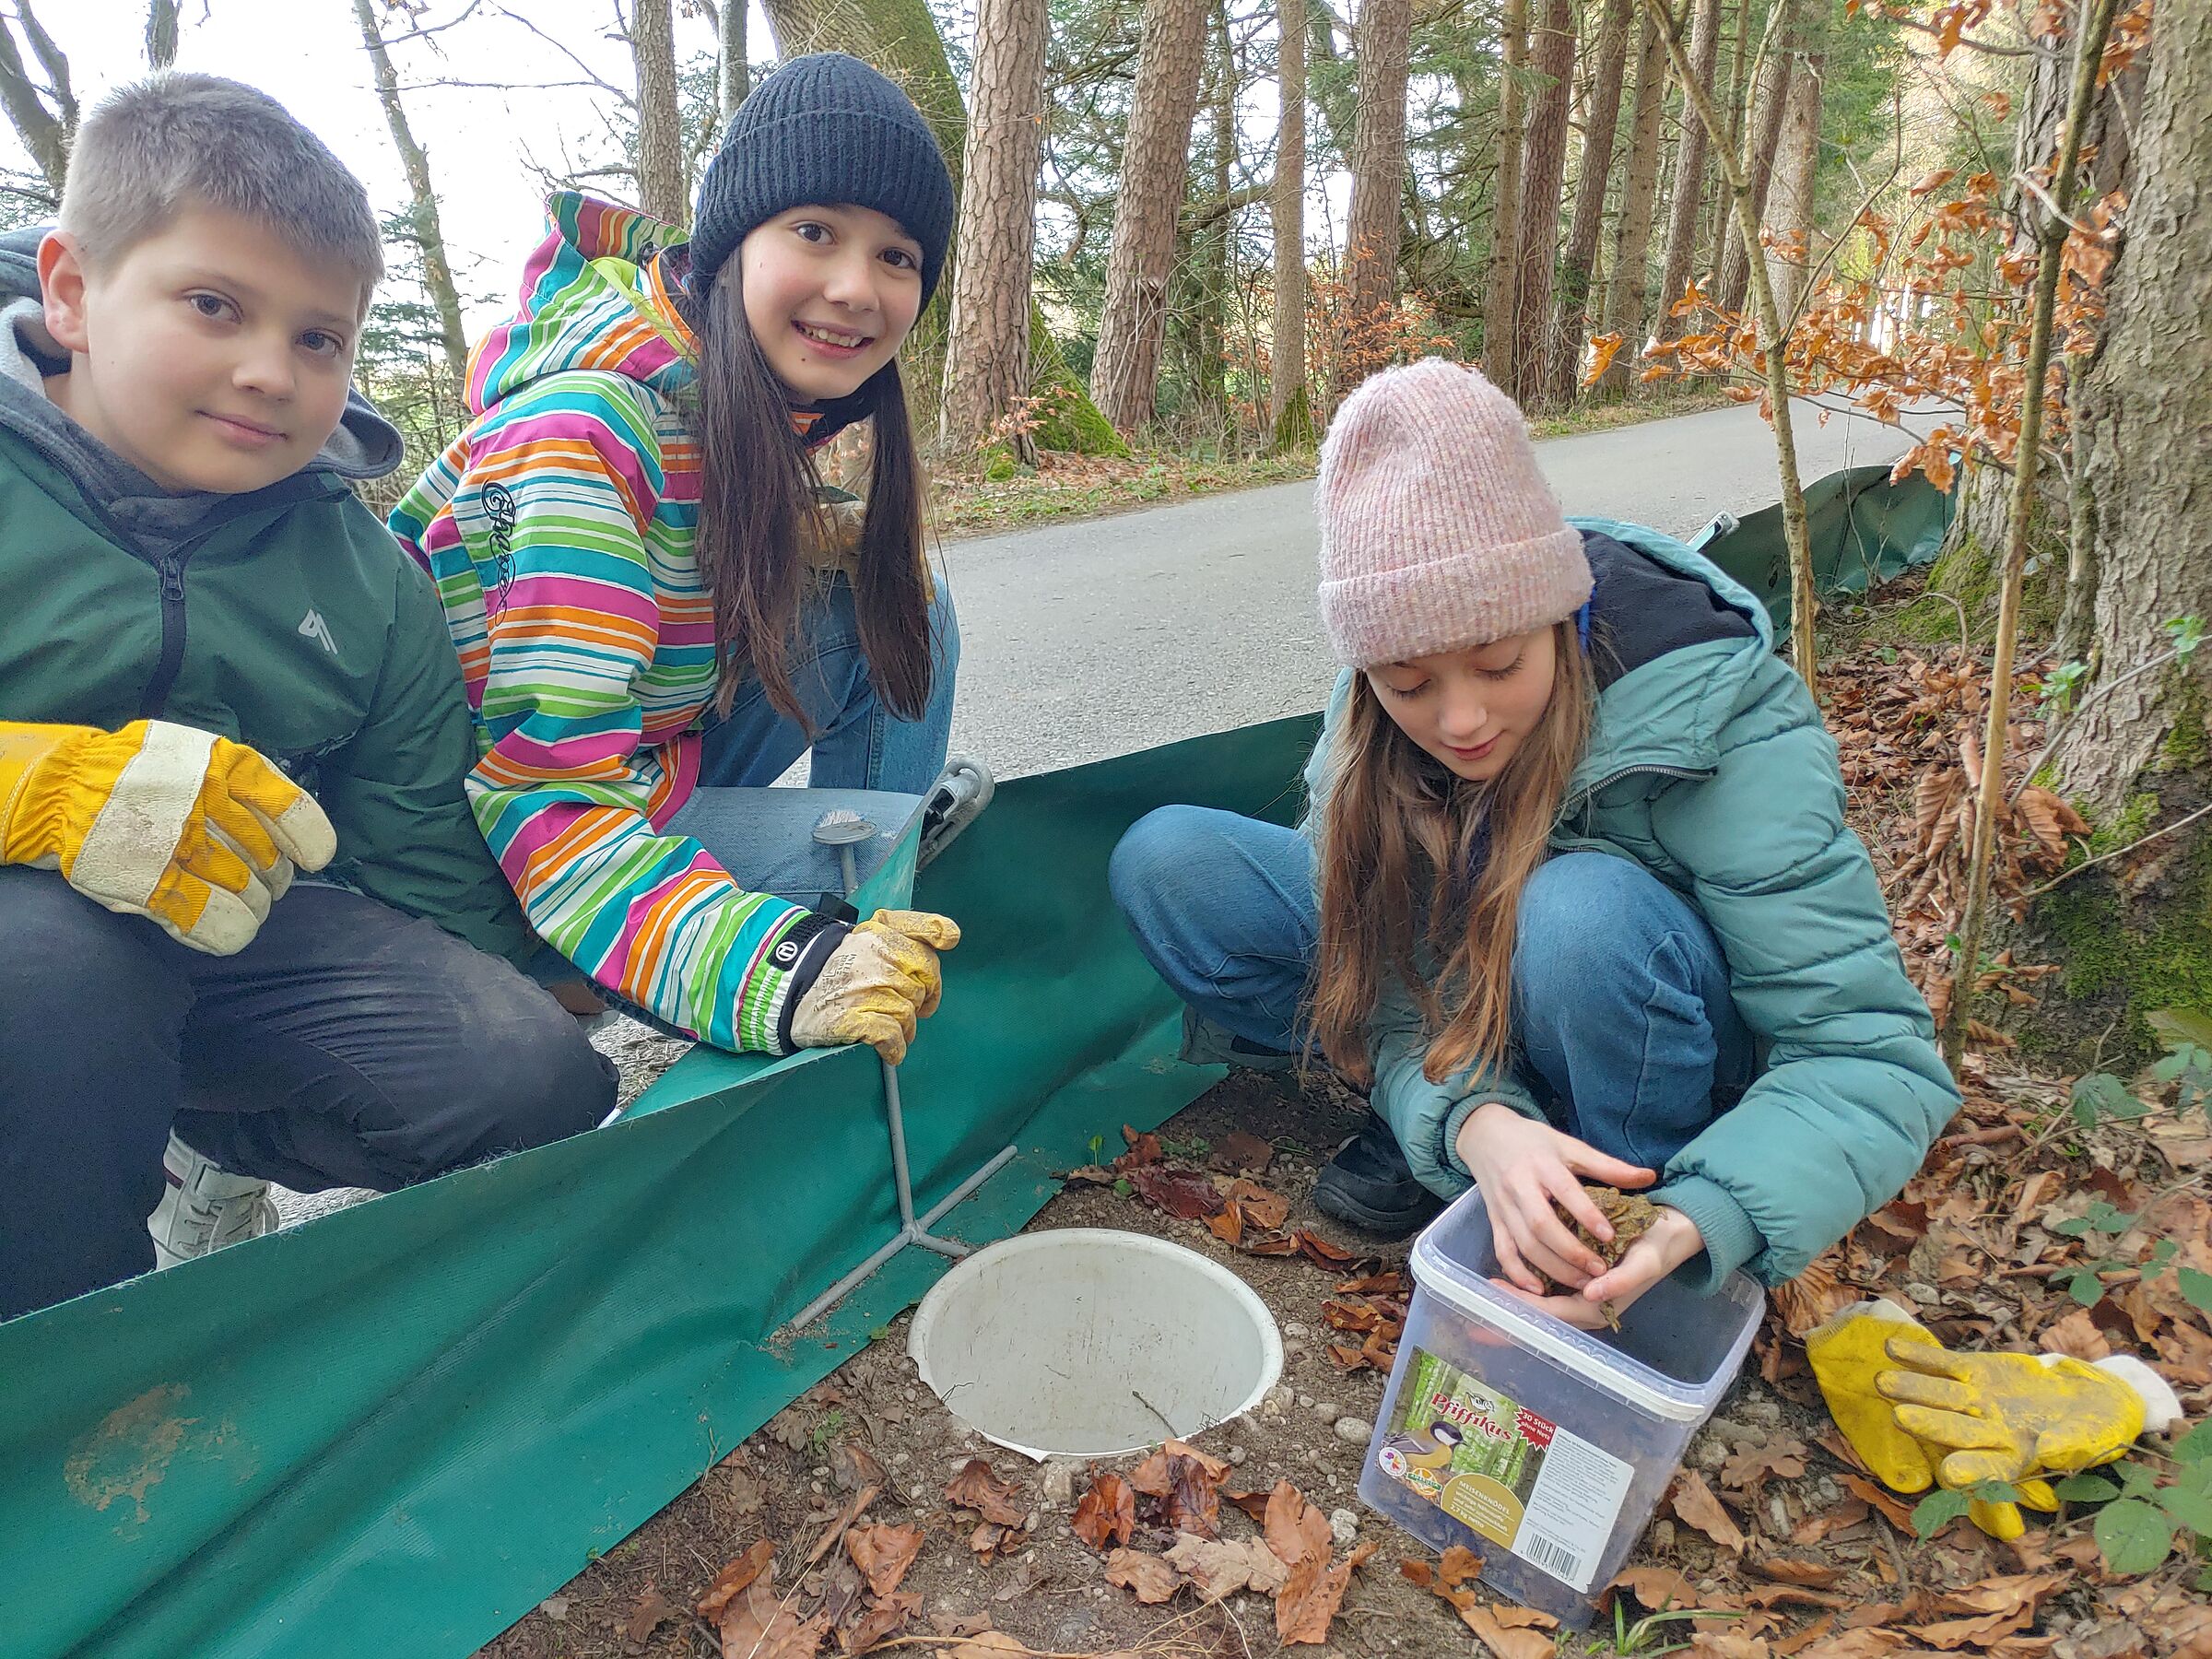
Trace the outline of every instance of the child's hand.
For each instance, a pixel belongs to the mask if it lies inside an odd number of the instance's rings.
[[[1586,1175],[1625,1190],[1650,1185],[1656,1172],[1630,1165],[1498,1101],[1478,1108],[1464,1124],[1455,1147],[1483,1193],[1501,1267],[1512,1286],[1536,1299],[1550,1292],[1538,1273],[1563,1286],[1583,1290],[1602,1275],[1613,1278],[1635,1257],[1634,1250],[1608,1275],[1606,1263],[1576,1236],[1554,1206],[1563,1206],[1571,1218],[1601,1241],[1611,1241],[1614,1228],[1584,1193],[1579,1177]]]
[[[1618,1263],[1570,1296],[1538,1296],[1505,1280],[1493,1281],[1569,1324],[1591,1331],[1606,1328],[1641,1296],[1705,1248],[1701,1231],[1685,1213],[1660,1204],[1653,1226],[1629,1247]]]

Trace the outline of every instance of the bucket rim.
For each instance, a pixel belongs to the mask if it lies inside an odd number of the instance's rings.
[[[1171,1437],[1189,1441],[1234,1422],[1258,1406],[1281,1379],[1283,1365],[1282,1339],[1273,1313],[1251,1286],[1231,1270],[1182,1244],[1126,1230],[1108,1228],[1070,1228],[1019,1233],[982,1247],[953,1265],[923,1297],[911,1322],[906,1347],[922,1382],[942,1400],[927,1355],[928,1338],[944,1309],[959,1288],[987,1267],[1014,1257],[1058,1245],[1109,1242],[1194,1269],[1201,1277],[1228,1292],[1251,1318],[1262,1347],[1258,1380],[1241,1402],[1216,1421],[1182,1436],[1165,1436],[1112,1452],[1058,1453],[1030,1446],[968,1424],[982,1439],[1041,1464],[1055,1457],[1105,1458],[1153,1449]]]

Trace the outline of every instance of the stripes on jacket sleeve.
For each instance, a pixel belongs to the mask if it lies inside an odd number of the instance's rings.
[[[775,948],[810,912],[778,898],[746,891],[694,841],[658,829],[688,794],[698,765],[696,741],[648,742],[637,682],[653,662],[662,624],[644,535],[663,485],[652,417],[624,382],[613,375],[562,374],[506,399],[446,461],[452,496],[412,543],[440,587],[478,719],[480,758],[466,784],[477,821],[538,934],[598,982],[715,1046],[774,1053],[792,975],[774,959]],[[406,502],[393,525],[406,535]]]

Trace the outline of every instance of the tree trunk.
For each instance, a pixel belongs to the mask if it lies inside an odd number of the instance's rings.
[[[1092,389],[1100,412],[1118,430],[1132,435],[1150,424],[1155,413],[1155,394],[1178,218],[1186,192],[1189,145],[1203,65],[1206,11],[1202,0],[1145,0],[1142,21],[1142,42],[1130,110]]]
[[[1769,254],[1768,262],[1778,306],[1786,324],[1798,304],[1809,269],[1809,240],[1814,228],[1814,196],[1823,103],[1825,51],[1819,48],[1810,51],[1793,79],[1769,197],[1767,218],[1770,228],[1793,246],[1784,256]]]
[[[399,92],[396,73],[382,36],[372,0],[354,0],[354,9],[387,124],[409,185],[409,230],[421,253],[424,283],[440,323],[441,344],[447,369],[453,408],[464,408],[468,351],[458,295],[442,237],[438,200],[430,176],[427,154],[414,137]]]
[[[1691,276],[1708,155],[1708,134],[1686,94],[1682,111],[1683,126],[1677,151],[1663,274],[1656,300],[1655,339],[1670,340],[1679,333],[1679,321],[1669,314],[1672,306],[1680,299]],[[1717,46],[1720,0],[1696,0],[1688,53],[1690,71],[1699,87],[1710,94]]]
[[[1305,49],[1306,10],[1304,0],[1278,0],[1278,136],[1271,200],[1274,283],[1270,376],[1270,419],[1274,446],[1277,451],[1311,446],[1313,431],[1306,379],[1303,210],[1306,95]]]
[[[145,52],[149,67],[157,70],[173,66],[179,45],[181,0],[149,0],[145,30]]]
[[[950,337],[944,387],[940,441],[954,453],[973,451],[1029,390],[1029,335],[1036,193],[1045,116],[1045,52],[1049,23],[1046,0],[981,0],[977,14],[972,86],[957,235],[968,255],[959,265],[951,298]],[[744,0],[726,0],[734,10]]]
[[[2212,561],[2202,558],[2196,532],[2212,504],[2212,378],[2204,371],[2204,327],[2212,312],[2212,8],[2176,4],[2158,11],[2140,117],[2131,124],[2136,150],[2125,243],[2107,289],[2106,338],[2081,391],[2076,459],[2095,499],[2102,574],[2093,613],[2101,678],[2112,679],[2171,646],[2167,622],[2189,615],[2212,622]],[[2162,806],[2198,805],[2212,790],[2206,716],[2212,710],[2212,650],[2197,650],[2187,665],[2141,677],[2089,707],[2057,755],[2067,787],[2110,818],[2142,791],[2157,794]],[[2195,924],[2206,924],[2201,898]]]
[[[750,92],[747,31],[749,0],[724,0],[717,20],[720,60],[718,80],[718,97],[721,117],[725,123]]]
[[[968,121],[960,89],[926,0],[763,0],[777,44],[785,57],[820,50],[841,50],[861,57],[900,85],[929,124],[941,147],[959,193]],[[1066,363],[1038,304],[1030,307],[1030,389],[1033,395],[1053,391],[1062,406],[1048,415],[1037,436],[1041,447],[1088,453],[1123,453],[1125,448]],[[958,276],[958,240],[948,251],[939,291],[902,356],[912,408],[935,412],[938,406],[949,291]]]
[[[1412,0],[1364,0],[1358,18],[1358,117],[1352,159],[1346,261],[1348,335],[1355,344],[1343,384],[1330,388],[1338,402],[1364,377],[1385,364],[1375,347],[1396,298],[1406,158],[1406,106],[1412,19]]]
[[[1241,87],[1226,7],[1217,3],[1212,23],[1216,44],[1211,132],[1213,186],[1208,211],[1215,217],[1201,229],[1203,256],[1199,263],[1201,306],[1195,383],[1215,424],[1227,439],[1235,429],[1229,412],[1226,365],[1230,250],[1235,226],[1230,194],[1237,142],[1236,110]]]
[[[1667,65],[1665,41],[1653,20],[1644,16],[1641,27],[1635,98],[1630,117],[1630,147],[1620,215],[1614,238],[1604,330],[1620,335],[1623,344],[1597,385],[1601,394],[1609,397],[1624,396],[1630,383],[1632,364],[1647,335],[1650,241],[1656,204],[1664,143],[1664,111]]]
[[[1775,0],[1768,56],[1759,77],[1759,97],[1747,130],[1748,153],[1741,141],[1736,152],[1752,185],[1752,210],[1763,224],[1774,172],[1774,161],[1794,83],[1803,45],[1800,23],[1803,7],[1794,0]],[[1739,238],[1725,239],[1719,267],[1718,298],[1722,310],[1732,312],[1741,311],[1748,283],[1747,254]]]
[[[1532,66],[1545,80],[1535,95],[1523,166],[1514,318],[1515,357],[1512,395],[1526,408],[1540,404],[1548,363],[1547,345],[1559,237],[1559,220],[1572,98],[1572,74],[1577,43],[1573,0],[1547,0],[1547,11],[1533,45]]]
[[[1726,110],[1729,154],[1740,154],[1749,95],[1748,72],[1762,22],[1763,0],[1736,0],[1731,34]],[[1712,273],[1718,271],[1731,238],[1731,206],[1726,190],[1715,190],[1692,267],[1694,272]]]
[[[1492,243],[1488,290],[1483,311],[1483,360],[1486,376],[1496,385],[1507,389],[1515,382],[1518,358],[1513,322],[1517,307],[1518,239],[1524,138],[1524,92],[1520,75],[1526,56],[1526,0],[1503,0],[1500,47],[1499,161],[1492,218]]]
[[[638,154],[636,159],[640,205],[648,215],[675,226],[687,226],[689,217],[675,60],[671,0],[634,0],[630,39],[638,96]]]
[[[8,20],[0,16],[0,105],[45,180],[57,207],[65,181],[68,148],[76,131],[76,109],[69,85],[66,64],[35,19],[29,4],[18,4],[18,13],[27,40],[48,76],[43,90],[31,80]]]
[[[1598,34],[1587,109],[1574,214],[1559,270],[1558,312],[1551,336],[1545,402],[1554,408],[1571,404],[1586,335],[1591,285],[1612,171],[1633,0],[1607,0]]]

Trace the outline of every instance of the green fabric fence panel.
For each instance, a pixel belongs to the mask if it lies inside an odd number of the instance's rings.
[[[896,1230],[877,1061],[867,1049],[839,1049],[769,1064],[695,1051],[626,1117],[596,1132],[449,1176],[0,1326],[0,1654],[115,1659],[463,1654],[494,1635],[638,1525],[925,1289],[947,1264],[910,1249],[795,1343],[769,1340],[784,1321]],[[959,918],[967,937],[947,959],[947,994],[900,1071],[917,1198],[924,1206],[1010,1141],[1020,1156],[940,1225],[973,1243],[1014,1233],[1058,1188],[1052,1172],[1087,1160],[1089,1138],[1158,1124],[1222,1075],[1176,1062],[1177,1006],[1132,945],[1106,888],[1105,862],[1124,827],[1157,804],[1190,801],[1289,821],[1314,720],[1290,719],[1002,785],[990,809],[919,880],[915,900]]]
[[[1821,596],[1859,593],[1910,568],[1932,562],[1941,547],[1955,511],[1956,496],[1937,489],[1917,473],[1898,485],[1889,483],[1888,466],[1867,466],[1833,473],[1806,487],[1806,497],[1816,589]],[[1778,635],[1786,638],[1792,609],[1788,557],[1779,504],[1746,514],[1730,527],[1694,545],[1764,602]]]

